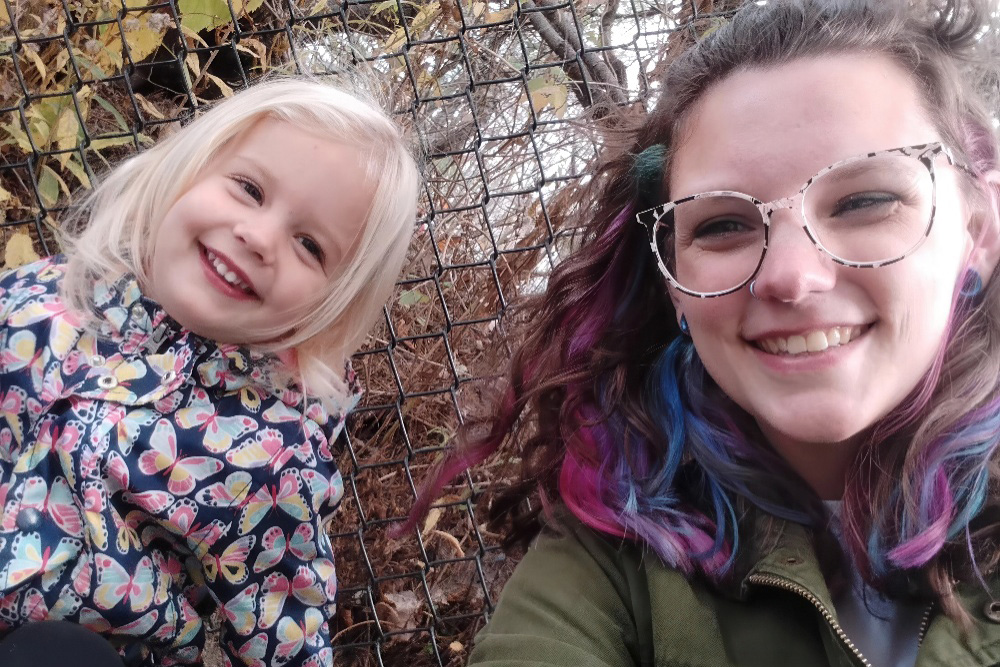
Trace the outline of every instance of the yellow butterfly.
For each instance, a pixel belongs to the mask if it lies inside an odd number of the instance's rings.
[[[232,584],[241,584],[247,579],[248,575],[247,559],[256,539],[254,535],[247,535],[233,542],[223,550],[222,555],[209,554],[202,561],[207,580],[214,582],[219,575]]]

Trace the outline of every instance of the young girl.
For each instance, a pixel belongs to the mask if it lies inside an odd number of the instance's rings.
[[[456,460],[457,467],[509,441],[522,463],[522,479],[492,506],[514,520],[514,539],[538,533],[540,508],[550,508],[563,531],[542,536],[521,562],[471,656],[471,665],[828,666],[997,665],[1000,658],[1000,474],[996,463],[1000,426],[1000,240],[998,142],[983,94],[996,94],[996,75],[979,54],[996,40],[989,11],[968,2],[927,3],[874,0],[775,0],[751,3],[671,64],[655,111],[600,168],[581,211],[593,211],[585,247],[559,267],[528,318],[533,327],[512,365],[511,382],[486,437]],[[524,502],[538,488],[543,502]]]
[[[223,614],[221,643],[229,664],[332,665],[328,626],[336,591],[333,556],[323,525],[342,497],[342,483],[330,448],[360,390],[347,360],[379,313],[402,264],[414,219],[419,175],[401,132],[386,114],[368,101],[318,81],[290,78],[261,83],[224,101],[172,136],[120,165],[84,202],[82,231],[69,237],[67,256],[48,258],[0,277],[0,635],[41,620],[65,619],[105,635],[134,664],[200,664],[205,634],[200,613],[216,604]]]

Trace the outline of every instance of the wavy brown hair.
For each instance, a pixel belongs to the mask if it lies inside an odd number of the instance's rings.
[[[508,528],[508,543],[527,542],[540,530],[542,510],[559,501],[595,530],[636,540],[653,549],[668,565],[722,580],[752,554],[740,545],[741,526],[757,511],[810,525],[826,519],[820,499],[766,442],[753,420],[724,394],[706,372],[689,340],[678,336],[676,317],[634,212],[671,198],[665,187],[678,131],[695,102],[714,84],[740,70],[775,67],[800,58],[855,53],[886,56],[916,80],[929,118],[960,159],[982,176],[997,167],[998,146],[984,92],[997,81],[981,51],[990,43],[981,38],[990,16],[976,0],[912,3],[865,0],[781,0],[744,6],[729,22],[679,55],[666,74],[659,103],[646,118],[613,136],[594,170],[594,179],[564,213],[587,216],[586,234],[578,250],[553,271],[546,292],[523,305],[523,319],[531,324],[511,361],[506,388],[489,418],[467,431],[461,445],[429,480],[411,518],[420,516],[446,479],[500,449],[520,459],[517,477],[492,501],[491,520]],[[985,290],[975,301],[956,295],[950,330],[931,369],[909,398],[871,429],[845,488],[842,516],[848,552],[867,580],[884,588],[913,591],[913,581],[958,621],[965,619],[952,594],[953,579],[970,579],[997,566],[998,502],[995,455],[1000,427],[1000,280],[986,278]],[[997,214],[997,190],[983,177],[968,180],[965,189],[979,223]],[[661,145],[663,158],[651,179],[635,160]],[[905,586],[890,585],[902,573]]]

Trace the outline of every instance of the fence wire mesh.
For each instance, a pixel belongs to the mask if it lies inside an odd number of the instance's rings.
[[[337,615],[331,627],[339,665],[463,665],[473,636],[488,618],[516,559],[505,555],[480,518],[502,467],[484,465],[451,486],[413,536],[390,541],[385,529],[408,511],[422,476],[442,453],[463,419],[483,409],[509,348],[505,328],[509,303],[540,288],[574,232],[570,227],[555,228],[551,212],[565,188],[584,179],[598,144],[580,128],[609,106],[641,115],[656,97],[658,75],[674,46],[714,30],[736,2],[663,0],[420,0],[175,0],[147,5],[141,0],[1,0],[0,21],[0,245],[5,269],[58,251],[55,232],[60,214],[100,173],[176,130],[201,105],[249,85],[271,70],[300,70],[323,75],[363,61],[387,85],[395,112],[414,131],[426,159],[425,185],[406,267],[382,321],[354,362],[368,390],[340,442],[346,498],[330,529],[338,561],[340,588]]]

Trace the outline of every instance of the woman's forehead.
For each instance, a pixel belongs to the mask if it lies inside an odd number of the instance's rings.
[[[867,152],[927,142],[940,138],[926,115],[914,80],[888,58],[869,55],[849,54],[801,59],[773,67],[741,70],[713,85],[691,107],[677,135],[669,177],[671,199],[712,189],[733,188],[766,198],[788,195],[765,192],[770,186],[785,190],[799,185],[828,164]]]

